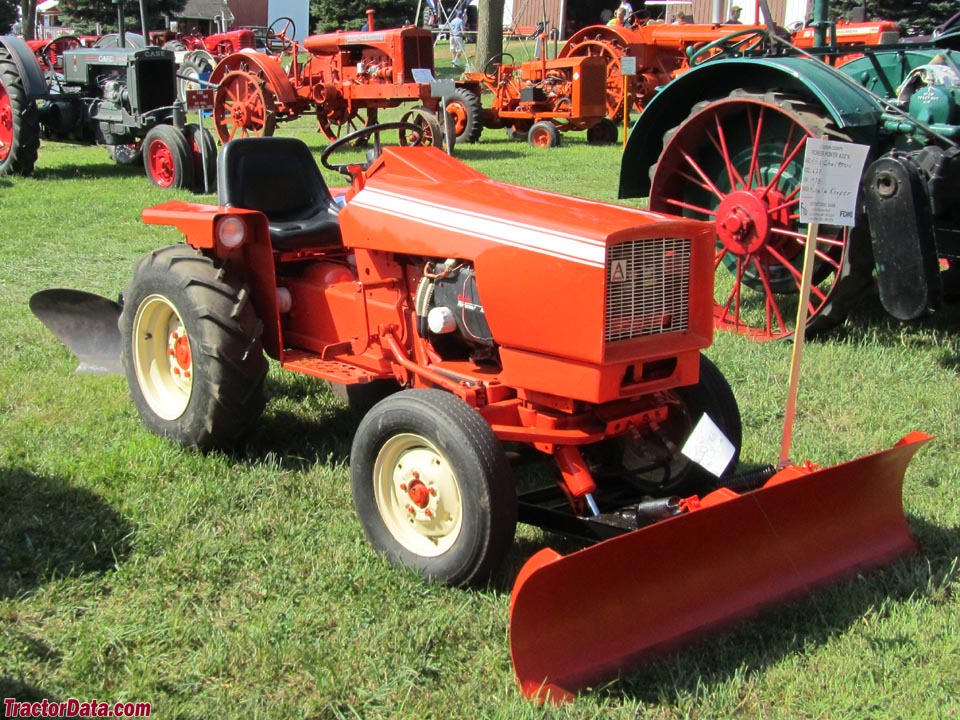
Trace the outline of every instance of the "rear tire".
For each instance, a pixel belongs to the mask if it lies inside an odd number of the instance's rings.
[[[194,178],[193,159],[189,143],[183,131],[170,125],[162,124],[156,126],[149,131],[144,139],[142,146],[143,161],[147,176],[153,184],[161,188],[188,189],[193,186]]]
[[[656,436],[633,439],[629,434],[584,449],[584,455],[597,477],[601,479],[604,474],[611,474],[625,479],[648,494],[657,497],[695,492],[706,486],[715,486],[717,479],[681,453],[680,449],[704,414],[708,415],[736,449],[727,469],[736,467],[742,442],[742,423],[737,401],[728,383],[718,368],[701,353],[700,360],[700,379],[696,385],[678,389],[671,393],[668,418],[660,427],[658,435],[666,439],[662,440]]]
[[[16,174],[25,177],[32,175],[37,160],[40,141],[40,127],[38,111],[35,101],[29,100],[16,64],[10,56],[0,50],[0,176]]]
[[[376,404],[390,395],[400,391],[401,387],[395,380],[377,380],[372,382],[360,384],[359,383],[347,384],[332,382],[328,382],[328,386],[332,395],[341,403],[360,415],[364,415]]]
[[[188,124],[185,129],[186,138],[189,145],[192,159],[192,170],[194,179],[193,188],[196,192],[216,193],[217,183],[217,149],[214,137],[210,131],[195,124]],[[204,180],[206,176],[208,186],[204,189]]]
[[[593,144],[615,144],[618,140],[618,127],[616,123],[607,118],[602,118],[598,123],[587,129],[586,138],[588,143]]]
[[[482,108],[480,97],[474,92],[465,88],[457,88],[452,99],[446,106],[446,110],[454,116],[457,143],[475,143],[480,139],[483,128],[481,120]]]
[[[146,428],[183,445],[203,450],[231,447],[258,419],[264,406],[263,384],[268,367],[262,348],[262,326],[256,315],[247,289],[227,266],[219,266],[199,252],[183,245],[162,248],[142,258],[124,292],[124,306],[119,323],[122,340],[122,362],[134,402]]]
[[[475,585],[486,581],[497,568],[512,545],[517,518],[517,498],[506,456],[489,425],[474,408],[447,392],[430,389],[416,389],[394,394],[377,404],[362,421],[355,436],[351,453],[351,485],[355,506],[366,535],[373,546],[395,564],[410,567],[426,578],[454,585]]]

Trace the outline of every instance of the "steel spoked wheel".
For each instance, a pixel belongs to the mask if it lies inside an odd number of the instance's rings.
[[[373,407],[359,426],[351,452],[351,489],[360,521],[371,544],[394,563],[413,568],[424,577],[456,585],[476,584],[487,580],[500,563],[512,543],[517,517],[516,493],[504,452],[489,426],[479,413],[454,395],[438,390],[408,390],[393,394]]]
[[[213,113],[215,130],[222,144],[237,137],[251,137],[272,136],[276,122],[276,108],[273,94],[266,87],[265,82],[252,73],[241,71],[228,72],[221,80],[215,96]]]
[[[788,337],[794,332],[807,227],[799,222],[799,194],[806,139],[829,133],[836,138],[825,115],[801,101],[773,93],[760,95],[737,91],[727,98],[698,104],[683,123],[666,134],[662,153],[654,170],[650,196],[650,208],[715,223],[717,236],[714,315],[716,327],[764,340]],[[845,310],[830,300],[844,273],[844,262],[849,240],[846,228],[821,226],[816,237],[814,275],[808,312],[808,328],[815,324],[824,325],[839,318]]]
[[[143,160],[147,176],[157,187],[178,189],[191,187],[194,179],[193,160],[189,143],[183,131],[170,125],[158,125],[151,129],[144,139],[142,146]]]
[[[120,319],[122,363],[132,397],[143,422],[154,433],[202,450],[233,446],[257,420],[264,406],[263,383],[268,367],[262,350],[261,325],[251,304],[249,292],[228,266],[220,266],[190,247],[179,245],[160,249],[142,258],[124,292],[124,304]]]
[[[602,57],[606,63],[606,101],[607,117],[615,121],[623,119],[623,78],[620,68],[620,58],[627,54],[626,49],[615,43],[608,40],[587,40],[576,45],[568,54],[577,57]]]
[[[417,107],[406,113],[401,117],[401,122],[409,124],[414,127],[418,128],[418,131],[399,129],[399,142],[401,146],[414,145],[422,145],[438,147],[443,147],[443,131],[438,119],[434,113],[423,107]]]
[[[37,159],[40,140],[40,126],[36,103],[28,98],[16,63],[0,49],[0,176],[12,174],[27,176],[32,174]]]

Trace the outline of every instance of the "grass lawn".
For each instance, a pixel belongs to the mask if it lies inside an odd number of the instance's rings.
[[[835,585],[649,665],[640,672],[598,689],[559,709],[524,702],[513,683],[507,636],[509,592],[517,569],[531,553],[557,539],[523,526],[507,564],[489,588],[467,591],[431,586],[380,561],[365,541],[349,496],[349,446],[358,420],[312,380],[271,368],[266,413],[242,450],[232,455],[187,452],[143,430],[121,377],[74,375],[75,359],[28,310],[29,295],[47,287],[77,287],[115,298],[143,252],[181,239],[173,229],[141,225],[143,207],[192,194],[153,189],[140,168],[117,168],[103,149],[44,143],[34,178],[0,178],[0,622],[0,697],[150,702],[156,718],[732,718],[960,718],[960,489],[958,411],[960,407],[960,313],[955,307],[922,324],[902,326],[886,317],[875,299],[867,298],[847,324],[807,347],[792,457],[831,465],[890,445],[913,428],[938,436],[910,465],[903,500],[921,552],[887,568]],[[619,146],[593,147],[571,135],[558,150],[538,151],[489,131],[477,145],[457,149],[461,160],[499,179],[614,201],[620,162]],[[724,334],[708,352],[733,385],[744,418],[744,462],[774,462],[777,456],[790,355],[788,343],[756,344]],[[279,129],[323,148],[309,118]]]

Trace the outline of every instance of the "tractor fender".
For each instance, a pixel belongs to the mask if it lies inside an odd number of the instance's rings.
[[[286,72],[278,61],[269,56],[260,53],[239,51],[225,57],[216,65],[208,81],[216,85],[230,72],[237,71],[245,71],[259,76],[264,80],[278,102],[282,104],[295,103],[299,98]]]
[[[771,89],[795,94],[823,108],[837,127],[857,142],[873,146],[876,140],[882,108],[874,97],[850,78],[823,63],[803,58],[787,57],[783,58],[737,58],[712,60],[690,70],[662,88],[647,105],[632,129],[623,155],[619,191],[619,198],[648,196],[651,182],[648,171],[658,161],[665,133],[684,121],[698,102],[726,97],[735,89],[742,88],[752,91]]]
[[[49,88],[40,65],[33,52],[24,40],[15,36],[0,36],[0,43],[7,52],[17,67],[18,72],[23,83],[25,93],[32,99],[49,95]]]

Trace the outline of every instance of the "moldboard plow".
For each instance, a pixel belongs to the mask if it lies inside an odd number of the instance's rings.
[[[572,699],[579,690],[637,667],[643,660],[784,599],[800,595],[820,585],[870,567],[875,567],[916,550],[902,510],[901,492],[905,469],[918,448],[931,438],[914,431],[890,449],[827,468],[789,466],[772,476],[760,489],[741,494],[727,488],[677,503],[677,515],[607,540],[565,557],[548,548],[540,551],[524,565],[514,585],[510,613],[510,645],[516,677],[524,696],[557,703]]]

